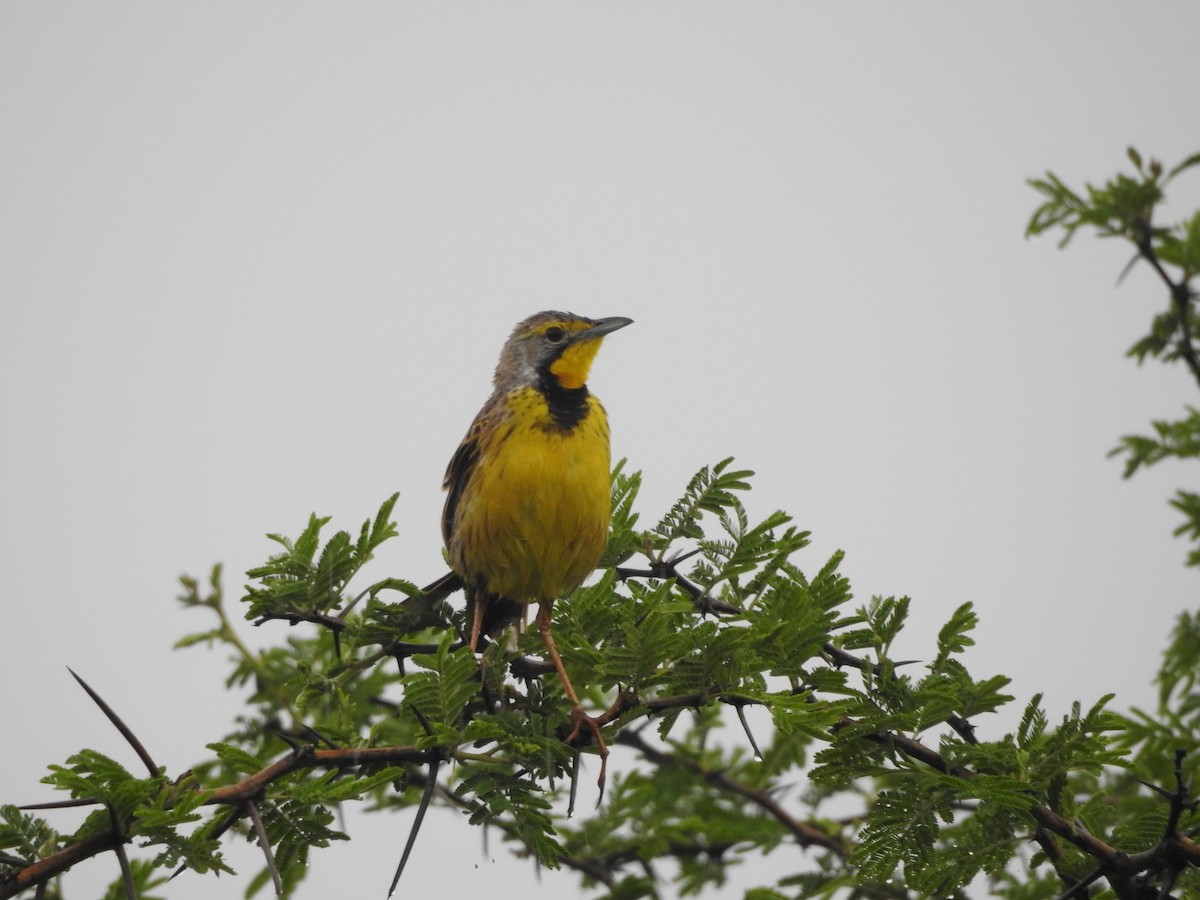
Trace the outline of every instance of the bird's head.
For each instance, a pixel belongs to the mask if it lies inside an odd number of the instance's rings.
[[[631,319],[623,317],[592,319],[558,311],[546,311],[535,314],[518,324],[503,349],[494,380],[497,390],[507,390],[525,384],[548,384],[559,389],[572,390],[584,387],[592,363],[604,336],[631,323]]]

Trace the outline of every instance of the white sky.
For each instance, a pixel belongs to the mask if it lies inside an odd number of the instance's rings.
[[[1112,175],[1130,143],[1170,163],[1197,149],[1200,4],[588,4],[8,3],[0,6],[0,559],[7,587],[0,639],[4,731],[0,802],[45,801],[44,767],[85,746],[137,763],[64,669],[69,664],[113,704],[172,775],[201,759],[240,707],[223,689],[224,653],[170,650],[177,637],[211,623],[176,607],[176,576],[224,562],[230,594],[271,550],[265,532],[296,533],[314,510],[353,530],[397,489],[401,535],[371,573],[424,581],[440,573],[440,484],[446,461],[488,391],[497,351],[514,322],[543,307],[636,319],[606,343],[590,381],[613,417],[614,450],[647,476],[640,511],[653,522],[699,466],[731,454],[758,473],[751,511],[789,510],[815,537],[800,563],[813,572],[839,547],[857,595],[910,594],[915,602],[900,656],[926,659],[949,611],[969,598],[982,618],[971,670],[1014,675],[1018,704],[1044,690],[1053,717],[1113,691],[1119,707],[1153,702],[1150,681],[1173,618],[1197,596],[1166,500],[1189,476],[1179,467],[1121,482],[1121,464],[1104,456],[1119,438],[1196,400],[1183,373],[1122,358],[1166,296],[1146,271],[1114,286],[1128,250],[1082,237],[1066,254],[1022,234],[1037,197],[1023,182],[1050,167],[1076,184]],[[401,890],[521,896],[574,890],[574,876],[536,876],[496,844],[485,858],[468,826],[445,819],[427,824]],[[384,895],[409,819],[353,820],[351,844],[314,855],[313,875],[298,897]],[[241,881],[180,878],[169,897],[239,896],[258,858],[238,850]],[[94,893],[117,869],[103,858],[68,876],[69,895]],[[985,739],[1011,727],[1011,717],[976,723]],[[1200,205],[1193,175],[1175,209]],[[280,625],[249,638],[283,639]],[[781,872],[800,861],[780,850]]]

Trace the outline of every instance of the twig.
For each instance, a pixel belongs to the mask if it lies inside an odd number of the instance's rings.
[[[872,731],[855,735],[860,738],[887,747],[893,747],[912,759],[921,762],[942,773],[964,778],[973,777],[975,773],[964,767],[950,767],[941,754],[921,742],[898,733],[889,731]],[[844,715],[833,727],[834,732],[861,725],[859,721]]]
[[[1179,747],[1175,752],[1174,763],[1174,771],[1176,782],[1176,790],[1168,796],[1170,803],[1169,817],[1164,832],[1164,838],[1170,838],[1177,834],[1179,822],[1184,812],[1197,809],[1197,801],[1193,800],[1189,801],[1189,792],[1183,776],[1183,762],[1188,750]]]
[[[137,900],[137,893],[127,854],[124,845],[124,841],[119,841],[113,849],[118,860],[122,878],[122,883],[127,900]],[[121,833],[123,830],[120,823],[117,819],[114,811],[110,804],[107,809],[111,826],[114,832]]]
[[[10,880],[0,882],[0,900],[14,897],[28,889],[48,882],[80,862],[114,849],[124,839],[113,829],[107,829],[65,847],[55,853],[31,863],[15,873]]]
[[[282,613],[268,613],[259,617],[251,623],[255,626],[260,626],[270,621],[283,621],[293,626],[303,623],[316,624],[330,630],[336,638],[346,626],[346,622],[337,617],[322,613],[280,612]]]
[[[429,763],[440,751],[409,746],[389,746],[385,747],[315,750],[305,748],[302,752],[289,754],[239,782],[212,790],[204,800],[205,805],[220,804],[240,808],[249,801],[257,799],[268,785],[294,771],[307,768],[342,769],[374,764],[403,763]],[[82,861],[113,849],[124,838],[117,830],[109,828],[70,845],[19,870],[8,879],[0,882],[0,900],[7,900],[37,885],[46,883]],[[233,815],[229,826],[240,816]]]
[[[649,569],[637,569],[625,567],[618,567],[614,570],[618,579],[623,581],[635,577],[672,580],[692,598],[695,609],[702,615],[715,615],[722,614],[735,615],[744,614],[744,610],[736,606],[715,599],[705,592],[700,587],[677,571],[679,563],[701,551],[696,550],[677,555],[668,560],[651,560]]]
[[[617,735],[616,742],[633,747],[649,761],[659,767],[682,766],[720,790],[740,796],[754,804],[773,817],[788,830],[799,845],[803,847],[819,846],[832,852],[841,857],[846,856],[846,848],[837,840],[816,826],[795,819],[772,797],[766,792],[733,780],[719,770],[713,771],[703,769],[698,763],[685,757],[672,755],[653,747],[637,732],[626,730]]]
[[[118,860],[122,877],[122,884],[127,900],[137,900],[138,896],[127,854],[123,843],[119,843],[113,848]]]
[[[1197,356],[1191,329],[1191,306],[1192,294],[1187,281],[1174,281],[1166,271],[1153,247],[1153,232],[1148,221],[1141,225],[1135,245],[1139,254],[1152,268],[1168,288],[1177,315],[1180,338],[1177,346],[1180,353],[1196,381],[1200,385],[1200,360]]]
[[[1058,895],[1054,900],[1070,900],[1075,897],[1079,900],[1086,900],[1090,895],[1089,886],[1101,878],[1104,872],[1103,867],[1096,867],[1092,872],[1075,882],[1070,884],[1066,891]],[[1066,876],[1059,874],[1062,880],[1067,881]]]
[[[822,652],[837,666],[843,666],[856,668],[862,671],[868,671],[877,676],[884,674],[884,669],[879,664],[870,662],[847,651],[831,642],[823,643]],[[975,729],[966,719],[956,715],[950,715],[944,721],[966,742],[970,744],[978,744],[978,740],[974,733]],[[908,663],[892,663],[893,667]]]

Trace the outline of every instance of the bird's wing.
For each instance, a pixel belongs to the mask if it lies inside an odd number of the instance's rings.
[[[448,493],[442,515],[442,532],[445,545],[449,547],[454,528],[457,507],[463,491],[480,456],[480,439],[500,408],[493,397],[480,411],[466,435],[449,462],[444,478],[443,487]]]

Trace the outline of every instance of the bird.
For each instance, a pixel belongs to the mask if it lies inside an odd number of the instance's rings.
[[[604,337],[633,322],[627,317],[590,318],[553,310],[536,313],[517,324],[503,347],[493,380],[494,391],[479,411],[449,463],[443,485],[447,493],[442,518],[442,532],[450,566],[465,587],[471,619],[470,648],[477,651],[481,635],[492,637],[523,617],[528,606],[537,604],[537,629],[572,707],[573,728],[566,741],[575,742],[585,726],[594,738],[601,760],[600,786],[608,753],[598,720],[586,714],[564,668],[551,632],[552,604],[577,589],[598,564],[607,543],[611,512],[610,435],[607,412],[585,383]]]

